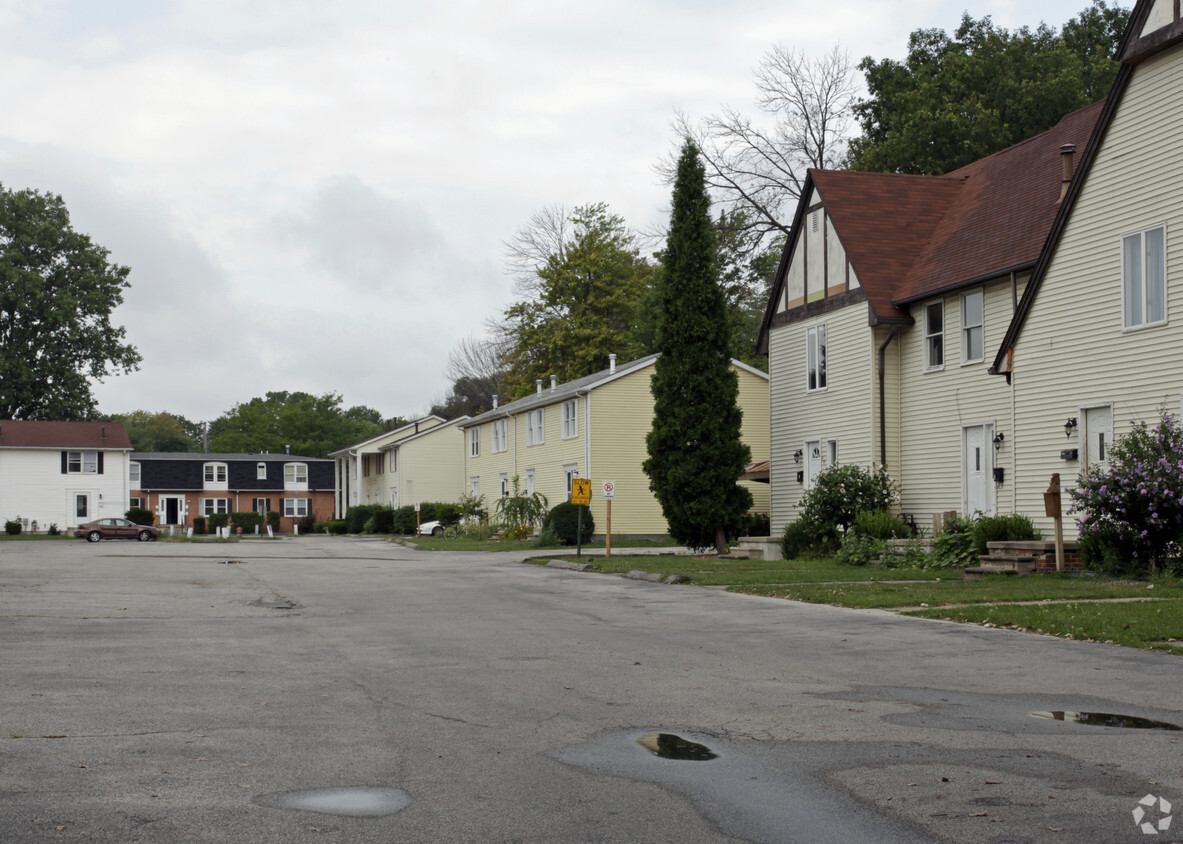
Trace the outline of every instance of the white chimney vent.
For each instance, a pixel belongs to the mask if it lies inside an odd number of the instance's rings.
[[[552,374],[550,377],[550,388],[552,391],[556,389],[557,380],[555,375]]]
[[[613,353],[609,355],[609,364],[610,362],[609,370],[610,374],[615,373],[616,367],[617,355]]]
[[[493,409],[497,409],[499,405],[499,397],[496,393],[492,397],[492,405]]]
[[[540,379],[536,379],[537,393],[541,395],[542,389],[543,380],[539,378]]]

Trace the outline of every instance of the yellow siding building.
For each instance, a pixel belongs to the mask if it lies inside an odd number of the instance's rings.
[[[512,494],[515,476],[522,492],[543,494],[552,506],[568,499],[573,477],[592,479],[592,512],[597,536],[605,532],[608,513],[603,491],[604,481],[614,482],[615,496],[612,502],[611,529],[613,536],[663,536],[669,529],[641,466],[647,457],[646,437],[653,424],[654,402],[650,389],[656,354],[617,366],[614,359],[608,370],[563,384],[538,382],[536,393],[461,423],[464,430],[464,474],[469,492],[484,496],[487,503]],[[739,361],[731,362],[739,377],[739,404],[743,413],[742,439],[751,449],[753,463],[769,459],[769,400],[767,375]],[[770,499],[767,484],[743,481],[753,494],[754,512],[767,513]]]

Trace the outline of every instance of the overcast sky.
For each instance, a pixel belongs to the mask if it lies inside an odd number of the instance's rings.
[[[669,125],[676,110],[702,117],[729,103],[755,115],[751,70],[774,43],[821,55],[837,43],[857,58],[903,58],[909,32],[921,27],[955,28],[964,10],[1007,27],[1065,23],[1088,2],[874,0],[602,0],[598,2],[339,0],[0,0],[0,183],[11,189],[30,187],[63,195],[76,230],[89,234],[132,270],[124,304],[114,314],[144,358],[141,370],[95,386],[102,413],[164,410],[205,421],[270,390],[339,393],[345,406],[368,405],[386,416],[419,414],[448,390],[442,371],[450,349],[510,303],[511,281],[503,271],[503,244],[543,205],[605,202],[637,229],[662,220],[669,193],[653,174],[653,164],[677,146]]]

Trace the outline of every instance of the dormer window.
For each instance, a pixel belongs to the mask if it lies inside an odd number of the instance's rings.
[[[227,471],[227,464],[223,463],[211,463],[204,463],[204,482],[206,486],[217,484],[226,485],[228,478]]]
[[[256,478],[260,480],[265,480],[267,477],[267,465],[263,462],[258,462],[256,468]]]
[[[307,485],[308,481],[308,469],[307,464],[301,463],[287,463],[284,467],[284,477],[285,485]]]

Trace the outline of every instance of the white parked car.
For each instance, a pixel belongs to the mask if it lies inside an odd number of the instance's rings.
[[[445,528],[443,524],[437,520],[420,523],[419,530],[419,535],[442,536]]]

